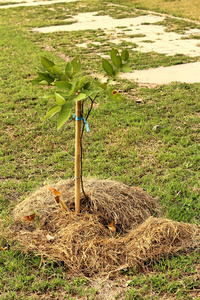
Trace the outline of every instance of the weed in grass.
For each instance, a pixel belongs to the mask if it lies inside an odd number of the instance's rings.
[[[128,37],[133,38],[139,38],[142,37],[140,38],[147,36],[144,34],[130,34],[132,35],[128,35]]]
[[[154,41],[150,40],[142,40],[142,42],[147,43],[154,43]]]
[[[135,300],[133,299],[137,300],[141,300],[143,299],[139,291],[138,292],[135,288],[131,288],[131,289],[130,291],[125,293],[125,299],[128,300]]]
[[[184,34],[186,30],[193,29],[195,28],[200,29],[200,25],[196,24],[192,22],[179,19],[169,18],[171,17],[167,17],[162,21],[156,22],[155,25],[161,25],[166,27],[165,31],[170,32],[175,32],[180,34]]]
[[[74,279],[73,284],[78,287],[78,286],[85,285],[87,282],[88,281],[87,278],[77,277],[78,278]]]
[[[199,40],[200,39],[200,35],[190,35],[186,37],[185,37],[180,38],[184,40],[187,39],[195,39]]]
[[[12,1],[14,2],[0,2],[0,6],[9,5],[18,4],[20,2],[16,2]]]

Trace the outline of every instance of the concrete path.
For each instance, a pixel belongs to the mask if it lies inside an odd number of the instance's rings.
[[[9,0],[7,1],[3,0],[2,3],[5,2],[5,3],[12,2],[16,2],[14,3],[16,4],[11,4],[1,5],[0,8],[1,9],[14,7],[29,6],[34,6],[45,5],[49,5],[57,3],[58,3],[75,2],[79,0],[50,0],[42,1],[26,0],[27,1],[21,0]],[[15,3],[17,2],[19,2],[19,3]]]
[[[129,80],[133,80],[139,83],[161,84],[167,84],[176,81],[176,82],[180,82],[191,83],[200,82],[200,62],[195,62],[197,63],[191,63],[166,67],[160,67],[155,69],[143,70],[137,70],[130,73],[127,73],[120,76],[121,78],[125,78]]]
[[[38,28],[34,28],[33,31],[37,31],[43,33],[49,33],[63,31],[68,31],[91,30],[102,29],[105,33],[109,33],[109,41],[119,45],[121,42],[126,41],[137,45],[140,52],[149,52],[154,51],[158,53],[162,53],[171,56],[169,55],[181,54],[193,57],[200,56],[200,43],[198,39],[190,38],[191,35],[200,37],[200,29],[195,29],[187,30],[184,34],[180,34],[173,32],[167,32],[165,26],[154,24],[164,20],[165,16],[153,15],[155,14],[144,15],[132,18],[115,19],[107,15],[102,16],[98,16],[96,12],[85,12],[74,16],[69,20],[75,21],[75,23],[68,25],[49,26]],[[122,35],[126,37],[119,37]]]

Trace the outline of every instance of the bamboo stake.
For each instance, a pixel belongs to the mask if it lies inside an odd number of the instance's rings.
[[[75,211],[76,213],[80,213],[80,182],[81,158],[81,120],[77,121],[76,119],[76,127],[75,146]],[[81,117],[81,101],[77,101],[76,104],[76,118]]]

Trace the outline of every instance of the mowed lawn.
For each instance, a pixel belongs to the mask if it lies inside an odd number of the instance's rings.
[[[1,185],[0,198],[1,225],[0,238],[0,299],[107,299],[108,295],[113,299],[200,299],[200,268],[199,249],[191,249],[186,253],[179,253],[175,256],[163,257],[143,274],[136,269],[123,271],[109,282],[110,288],[106,288],[106,283],[97,285],[97,280],[73,274],[69,274],[63,264],[45,260],[34,253],[25,253],[21,250],[16,250],[11,239],[4,239],[4,232],[12,223],[12,209],[29,194],[47,181],[55,181],[74,177],[74,120],[72,116],[60,132],[56,132],[56,122],[53,118],[43,123],[42,119],[50,105],[49,99],[42,98],[48,89],[32,85],[31,80],[37,76],[37,68],[40,64],[40,56],[45,56],[57,63],[60,67],[64,67],[67,60],[79,55],[83,65],[83,71],[88,75],[103,76],[100,53],[107,55],[112,47],[120,49],[128,48],[131,43],[123,43],[116,46],[110,40],[109,34],[99,29],[90,31],[62,32],[43,34],[31,31],[32,28],[51,25],[70,24],[70,17],[80,12],[96,11],[117,18],[146,14],[146,10],[152,10],[198,21],[200,1],[142,1],[86,1],[41,6],[0,9],[0,78],[1,140],[0,157],[1,161],[0,178]],[[124,103],[113,103],[107,100],[104,95],[98,100],[89,120],[90,132],[85,134],[83,146],[84,150],[83,173],[84,177],[108,178],[146,189],[149,194],[157,198],[163,216],[170,219],[200,225],[200,186],[199,182],[200,160],[200,106],[199,101],[200,83],[188,84],[175,82],[168,85],[156,86],[142,86],[130,81],[117,79],[115,89],[122,91],[124,98]],[[180,55],[170,56],[154,53],[142,53],[138,48],[130,50],[130,64],[133,70],[150,68],[196,61],[200,59]],[[172,31],[183,31],[189,28],[199,27],[198,23],[167,19],[165,25]],[[76,45],[88,42],[88,48],[81,48]],[[152,130],[156,125],[160,125],[159,130]]]

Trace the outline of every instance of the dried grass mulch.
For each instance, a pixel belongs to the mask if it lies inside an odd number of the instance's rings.
[[[153,217],[158,212],[156,200],[149,196],[146,192],[139,188],[130,187],[114,181],[91,179],[85,181],[85,189],[89,199],[86,201],[82,198],[82,213],[76,216],[74,212],[74,180],[63,180],[54,185],[54,188],[60,191],[69,210],[63,212],[55,201],[54,197],[50,191],[44,187],[39,189],[29,197],[15,207],[13,213],[14,223],[3,234],[10,237],[16,242],[16,248],[19,242],[24,251],[31,251],[55,261],[63,261],[68,269],[74,273],[81,273],[87,276],[91,276],[95,274],[102,275],[122,269],[136,266],[140,269],[144,269],[147,260],[152,261],[166,255],[175,253],[181,250],[195,249],[199,249],[200,245],[200,228],[194,225],[170,220],[159,217]],[[23,217],[29,215],[34,212],[37,218],[34,222],[22,221]],[[107,225],[114,219],[116,229],[116,233],[112,234]]]

